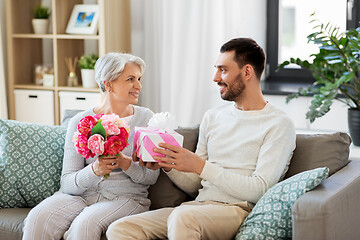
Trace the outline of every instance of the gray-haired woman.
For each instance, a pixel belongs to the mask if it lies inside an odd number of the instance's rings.
[[[103,98],[101,103],[93,108],[77,114],[69,121],[66,138],[60,190],[52,196],[46,199],[30,211],[25,221],[23,240],[38,239],[100,239],[101,235],[112,222],[122,217],[146,211],[150,208],[150,201],[147,197],[148,193],[148,187],[156,182],[159,172],[140,166],[131,159],[133,146],[134,126],[145,126],[154,113],[150,109],[136,106],[142,86],[140,80],[145,68],[145,62],[140,58],[129,54],[115,53],[108,53],[97,60],[95,67],[96,80],[103,93]],[[101,114],[108,114],[114,113],[125,119],[130,127],[129,146],[117,157],[101,159],[97,157],[86,159],[76,152],[72,139],[74,133],[80,120],[86,116]],[[103,175],[111,173],[110,177],[104,179]]]

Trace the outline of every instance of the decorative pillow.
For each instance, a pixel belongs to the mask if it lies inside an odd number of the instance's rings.
[[[236,240],[264,239],[269,240],[292,239],[292,206],[297,199],[306,192],[309,191],[317,186],[327,178],[329,174],[329,169],[325,167],[311,170],[300,173],[277,184],[270,188],[257,203],[240,228],[236,236]]]
[[[151,200],[151,204],[150,209],[152,210],[161,208],[166,207],[174,207],[179,205],[185,201],[192,200],[191,197],[176,186],[163,171],[160,171],[160,174],[156,183],[149,188],[149,199]],[[197,126],[186,128],[179,128],[175,130],[179,133],[184,136],[184,140],[183,147],[193,152],[196,150],[197,140],[198,142],[199,125],[195,125]]]
[[[349,147],[351,143],[351,137],[346,133],[336,132],[338,133],[326,134],[297,134],[296,141],[296,148],[292,157],[289,168],[285,176],[287,178],[304,171],[321,167],[328,167],[331,175],[349,163]]]
[[[47,197],[51,195],[60,188],[60,177],[61,173],[66,129],[59,126],[44,125],[0,119],[0,208],[29,207],[33,207]]]

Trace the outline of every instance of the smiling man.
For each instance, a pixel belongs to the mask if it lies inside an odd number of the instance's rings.
[[[156,152],[164,154],[168,157],[157,157],[161,162],[157,165],[163,168],[174,183],[188,193],[197,196],[195,201],[184,203],[178,207],[161,209],[123,218],[110,225],[107,234],[108,240],[119,239],[155,239],[159,238],[180,239],[233,239],[243,221],[249,213],[252,207],[268,189],[282,179],[287,170],[290,159],[295,146],[295,130],[293,124],[286,114],[274,107],[264,99],[260,85],[260,79],[264,69],[265,59],[264,51],[254,40],[247,38],[231,39],[220,48],[220,54],[215,64],[217,70],[213,81],[219,85],[221,98],[232,103],[209,110],[205,115],[200,126],[199,139],[196,152],[193,153],[185,149],[166,144],[159,145],[166,149],[155,148]]]

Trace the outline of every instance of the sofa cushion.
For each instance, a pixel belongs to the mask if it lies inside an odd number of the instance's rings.
[[[286,239],[291,239],[292,235],[292,207],[297,198],[298,198],[306,192],[316,187],[328,177],[329,173],[329,169],[325,167],[323,168],[318,168],[300,173],[285,180],[278,183],[269,189],[257,203],[240,228],[236,236],[236,240],[261,239],[273,240]]]
[[[163,171],[160,171],[160,174],[158,178],[156,183],[149,188],[149,198],[151,201],[151,205],[150,209],[152,210],[165,207],[174,207],[179,205],[185,201],[192,200],[191,197],[176,186]],[[197,140],[198,142],[199,125],[195,125],[197,126],[186,128],[179,128],[175,130],[184,137],[183,147],[193,152],[196,150]]]
[[[84,110],[69,109],[65,109],[67,110],[64,110],[63,115],[63,119],[61,121],[61,126],[67,129],[68,124],[70,119],[76,115],[78,113],[84,111]]]
[[[351,143],[351,137],[346,133],[336,132],[338,133],[326,134],[297,134],[296,139],[296,148],[292,157],[289,168],[285,176],[287,178],[304,171],[322,167],[328,167],[331,175],[349,163],[349,146]]]
[[[31,209],[32,208],[7,208],[5,209],[0,209],[0,239],[9,240],[17,239],[21,239],[22,237],[22,230],[24,225],[23,222],[27,215]]]
[[[0,119],[0,208],[27,207],[33,207],[41,201],[52,194],[59,189],[63,155],[63,149],[66,130],[59,126],[44,125],[7,120]]]
[[[195,152],[197,146],[199,131],[199,124],[192,127],[186,127],[188,128],[180,127],[174,131],[176,131],[177,132],[183,136],[184,136],[184,138],[183,147],[193,152]]]

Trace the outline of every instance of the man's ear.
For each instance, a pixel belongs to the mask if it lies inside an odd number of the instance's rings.
[[[243,75],[246,80],[250,79],[255,73],[253,68],[250,64],[246,64],[244,67]]]

